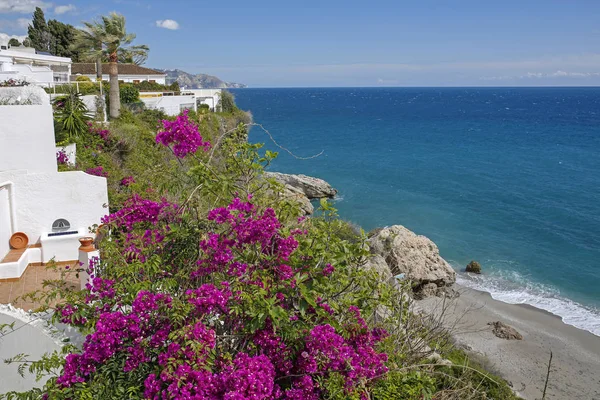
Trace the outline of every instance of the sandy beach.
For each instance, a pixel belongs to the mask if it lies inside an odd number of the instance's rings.
[[[449,301],[445,306],[441,298],[430,298],[417,302],[417,308],[439,315],[442,309],[446,309],[443,318],[444,324],[450,328],[458,345],[472,354],[473,358],[480,362],[489,370],[498,374],[510,382],[518,395],[528,400],[541,399],[551,350],[553,357],[546,399],[568,399],[575,400],[600,399],[600,337],[566,324],[558,317],[545,311],[526,305],[513,305],[494,300],[489,294],[456,285],[457,290],[462,294],[459,298]],[[523,336],[523,340],[507,340],[496,337],[487,322],[500,321],[513,327]]]

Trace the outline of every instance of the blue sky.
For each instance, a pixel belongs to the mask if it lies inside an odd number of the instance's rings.
[[[0,39],[9,35],[24,35],[34,6],[39,5],[45,10],[47,19],[54,18],[75,25],[111,11],[120,12],[127,17],[128,29],[138,35],[138,43],[148,44],[152,50],[146,66],[162,68],[179,68],[192,73],[202,72],[216,75],[225,80],[245,83],[254,87],[319,86],[489,86],[600,85],[600,1],[567,0],[475,1],[468,0],[370,1],[306,0],[302,2],[260,1],[107,0],[94,2],[71,0],[0,0]]]

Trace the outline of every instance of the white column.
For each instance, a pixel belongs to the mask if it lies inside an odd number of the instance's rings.
[[[84,269],[79,273],[80,281],[80,285],[81,289],[85,289],[86,285],[90,280],[90,274],[95,275],[96,266],[100,260],[100,255],[99,250],[95,249],[94,243],[88,243],[91,238],[81,238],[80,241],[81,245],[79,248],[79,255],[78,259],[81,265],[79,266]]]

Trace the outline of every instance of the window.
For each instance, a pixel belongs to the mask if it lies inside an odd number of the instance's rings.
[[[135,84],[139,84],[140,82],[140,80],[133,80],[134,85]]]
[[[149,80],[150,83],[156,83],[156,81],[154,80]]]

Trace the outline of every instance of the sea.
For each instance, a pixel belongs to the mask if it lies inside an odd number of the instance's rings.
[[[367,231],[374,228],[399,224],[428,237],[436,243],[442,256],[457,270],[459,284],[489,292],[494,299],[513,304],[525,303],[548,311],[562,318],[564,322],[600,336],[600,88],[322,88],[246,89],[232,90],[239,108],[251,111],[255,121],[267,129],[272,138],[260,128],[252,128],[250,140],[264,143],[267,149],[280,151],[270,170],[322,177],[340,191],[335,203],[341,217],[361,226]],[[480,261],[484,272],[479,277],[462,272],[470,260]]]

